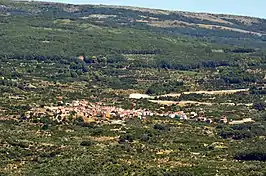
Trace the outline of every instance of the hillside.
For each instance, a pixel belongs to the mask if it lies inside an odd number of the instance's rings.
[[[216,63],[211,63],[217,65],[227,65],[229,61],[232,61],[232,54],[227,51],[242,48],[244,52],[257,49],[264,50],[265,43],[264,36],[266,20],[247,17],[232,16],[224,15],[202,14],[183,12],[177,12],[129,7],[86,5],[79,6],[75,5],[38,2],[26,2],[2,1],[0,10],[1,16],[1,43],[0,47],[1,55],[5,57],[44,56],[49,56],[76,57],[81,55],[90,56],[102,55],[108,58],[111,55],[147,54],[150,59],[146,60],[146,64],[142,62],[143,65],[150,66],[161,64],[175,68],[197,68],[206,62],[207,64],[215,58]]]
[[[247,44],[246,40],[251,41],[257,44],[256,46],[262,46],[265,41],[266,27],[266,20],[255,18],[242,16],[224,15],[201,13],[196,13],[173,11],[140,8],[134,7],[129,7],[94,5],[75,5],[39,2],[16,2],[4,1],[2,0],[0,11],[1,14],[5,16],[13,15],[34,16],[34,17],[43,16],[53,18],[69,19],[81,23],[90,23],[102,26],[121,26],[149,30],[174,35],[184,35],[207,39],[210,41],[214,41],[227,44]]]
[[[77,5],[53,3],[0,0],[0,175],[116,175],[210,176],[217,175],[262,176],[266,175],[266,87],[266,20],[251,17],[172,11],[132,7],[96,5]]]

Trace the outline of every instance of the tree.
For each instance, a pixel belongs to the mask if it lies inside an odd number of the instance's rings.
[[[145,93],[149,95],[152,95],[153,93],[153,92],[152,88],[148,88]]]
[[[253,106],[253,108],[259,111],[261,111],[265,110],[266,106],[264,102],[257,102],[259,103],[254,103]]]

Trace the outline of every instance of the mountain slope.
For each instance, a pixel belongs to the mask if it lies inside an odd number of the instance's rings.
[[[229,61],[233,62],[239,57],[226,52],[232,49],[247,48],[252,51],[257,48],[262,48],[265,46],[266,20],[257,18],[225,15],[219,15],[198,13],[180,12],[130,7],[94,5],[75,5],[54,3],[38,2],[21,2],[0,0],[0,19],[1,27],[0,36],[1,42],[0,49],[2,57],[10,58],[15,57],[57,56],[70,57],[76,57],[80,55],[90,56],[97,56],[102,55],[108,58],[111,55],[119,55],[127,58],[131,54],[136,54],[141,58],[141,54],[150,55],[148,60],[139,59],[136,64],[140,63],[150,67],[151,66],[161,64],[165,67],[182,68],[188,64],[193,68],[196,68],[204,62],[217,61],[214,65],[228,64]],[[237,45],[232,48],[232,44]]]
[[[81,20],[93,22],[97,24],[102,24],[114,26],[127,26],[137,28],[163,32],[169,34],[194,36],[195,37],[206,37],[211,39],[213,37],[224,38],[228,38],[229,43],[235,44],[232,39],[236,40],[240,37],[251,40],[255,40],[259,43],[265,41],[266,27],[266,20],[257,18],[241,16],[225,15],[186,12],[161,10],[132,7],[114,6],[92,5],[75,5],[54,3],[36,2],[16,2],[4,1],[2,0],[0,11],[2,15],[16,15],[41,16],[63,18],[70,18],[76,20]],[[226,40],[221,41],[226,43]]]
[[[0,175],[169,175],[186,175],[190,176],[205,175],[229,175],[250,176],[266,174],[265,156],[266,116],[266,92],[265,85],[266,81],[265,20],[248,17],[180,12],[130,7],[84,5],[80,6],[65,4],[38,2],[18,2],[7,0],[0,0],[0,159]],[[142,97],[154,97],[154,99],[132,99]]]

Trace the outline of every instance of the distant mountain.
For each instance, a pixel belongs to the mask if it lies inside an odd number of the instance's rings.
[[[250,37],[265,41],[266,29],[266,20],[252,17],[217,14],[185,12],[143,8],[122,6],[89,5],[75,5],[45,2],[13,1],[1,0],[0,11],[1,15],[23,15],[56,17],[65,18],[89,20],[99,24],[126,26],[141,28],[173,34],[180,34],[198,37],[206,37],[210,38],[214,36],[219,37],[237,38],[241,37],[248,38]]]
[[[0,0],[0,22],[1,26],[0,35],[0,57],[7,58],[38,58],[43,61],[45,57],[56,59],[59,57],[66,57],[71,58],[81,56],[97,56],[100,58],[108,58],[114,62],[120,62],[127,58],[129,62],[133,62],[137,66],[141,65],[147,67],[158,65],[164,68],[176,68],[180,69],[195,68],[203,66],[213,67],[221,65],[235,64],[237,58],[234,53],[252,53],[253,57],[260,56],[260,51],[264,51],[266,44],[266,20],[264,19],[242,16],[174,11],[122,6],[90,5],[77,5],[57,3]],[[238,56],[240,60],[243,56]]]

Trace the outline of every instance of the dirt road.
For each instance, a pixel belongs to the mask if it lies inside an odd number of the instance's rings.
[[[158,97],[178,97],[182,95],[180,94],[187,94],[185,95],[192,94],[200,94],[215,95],[232,94],[240,92],[247,92],[250,90],[248,89],[235,89],[231,90],[224,90],[208,91],[191,91],[180,93],[176,93],[178,94],[173,93],[162,95],[156,96]],[[134,93],[129,95],[129,98],[136,99],[142,99],[140,98],[149,99],[154,99],[155,97],[155,96],[151,96],[147,94]]]
[[[167,94],[159,96],[160,97],[178,97],[182,95],[180,94],[187,94],[185,95],[192,94],[200,94],[215,95],[231,94],[232,94],[240,92],[246,92],[250,90],[248,89],[236,89],[232,90],[225,90],[209,91],[192,91],[180,93],[175,94],[171,93],[173,94]]]

